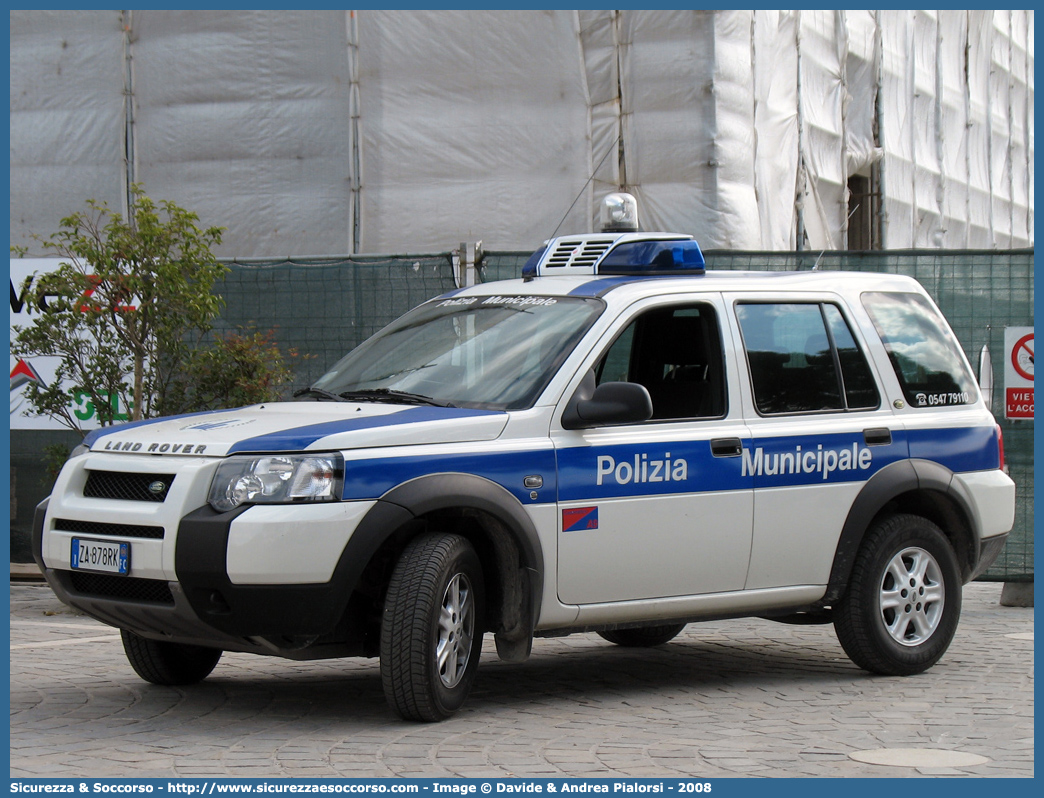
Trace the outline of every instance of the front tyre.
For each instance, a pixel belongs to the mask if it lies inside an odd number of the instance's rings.
[[[380,669],[385,696],[392,709],[405,719],[431,722],[448,718],[460,708],[470,691],[480,656],[484,621],[484,583],[481,565],[472,545],[463,537],[450,534],[429,534],[412,541],[401,555],[390,579],[383,612],[380,645]]]
[[[222,654],[222,650],[198,646],[148,639],[127,630],[121,630],[121,636],[126,656],[135,672],[144,680],[153,684],[165,686],[174,686],[194,684],[203,680],[213,671]]]
[[[962,580],[953,547],[935,524],[920,516],[901,514],[883,518],[872,527],[858,553],[846,593],[835,609],[835,630],[844,650],[857,665],[872,672],[885,675],[911,675],[925,671],[937,662],[946,651],[956,630],[961,610]]]

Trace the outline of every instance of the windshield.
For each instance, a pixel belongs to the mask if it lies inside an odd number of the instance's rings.
[[[395,401],[395,393],[409,394],[454,406],[490,409],[519,409],[531,406],[569,353],[605,306],[600,300],[572,297],[493,296],[434,300],[411,311],[352,351],[311,387],[319,394],[358,400]]]

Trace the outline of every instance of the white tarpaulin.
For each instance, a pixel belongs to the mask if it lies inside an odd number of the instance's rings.
[[[481,239],[499,249],[502,242],[533,248],[550,235],[589,176],[591,155],[583,72],[573,14],[565,12],[489,11],[423,12],[358,12],[359,109],[361,134],[361,249],[372,252],[411,252],[453,248],[462,241]]]
[[[116,13],[64,10],[11,13],[10,86],[10,235],[12,244],[31,244],[30,234],[48,234],[57,228],[59,219],[82,207],[83,200],[91,197],[121,209],[126,186],[122,167],[125,129],[124,87],[125,69],[123,38]]]
[[[151,196],[175,201],[228,230],[218,255],[243,258],[445,251],[480,238],[487,249],[529,250],[554,233],[584,232],[597,225],[597,201],[611,190],[631,190],[639,199],[643,226],[693,233],[707,249],[845,249],[854,208],[848,192],[852,178],[864,179],[873,194],[878,241],[885,247],[1009,248],[1033,245],[1033,11],[149,11],[11,11],[11,242],[43,255],[29,234],[48,235],[89,197],[123,208],[129,182],[140,181]]]

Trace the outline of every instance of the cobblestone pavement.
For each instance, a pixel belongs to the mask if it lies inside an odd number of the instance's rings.
[[[1000,607],[1000,584],[976,584],[966,587],[963,619],[947,656],[927,674],[909,678],[874,677],[859,670],[845,657],[830,626],[794,627],[755,619],[690,625],[674,642],[653,650],[618,648],[591,634],[536,641],[532,658],[525,664],[499,663],[489,638],[473,693],[460,714],[446,722],[430,725],[401,722],[385,707],[377,661],[360,659],[298,663],[243,654],[226,654],[208,681],[190,688],[162,688],[140,681],[125,660],[117,632],[63,607],[44,585],[11,585],[11,777],[20,777],[592,777],[760,777],[1033,776],[1033,609]],[[875,765],[858,762],[849,755],[875,749],[939,749],[986,757],[985,764],[961,767]]]

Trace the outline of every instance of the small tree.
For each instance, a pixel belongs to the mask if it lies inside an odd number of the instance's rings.
[[[216,333],[211,344],[198,347],[190,353],[178,376],[169,387],[167,400],[169,412],[178,413],[236,407],[276,400],[294,375],[290,364],[300,359],[308,359],[292,348],[284,354],[274,341],[274,331],[263,332],[250,329],[242,329],[236,332]]]
[[[86,209],[61,220],[59,231],[41,242],[45,250],[62,260],[57,270],[28,279],[22,287],[33,307],[43,309],[33,325],[18,329],[10,351],[17,356],[56,356],[62,360],[50,385],[28,382],[24,393],[34,409],[80,432],[80,425],[72,410],[73,397],[86,397],[93,405],[102,426],[112,424],[123,407],[133,421],[166,413],[168,392],[191,351],[211,327],[221,302],[212,290],[215,283],[228,270],[211,255],[211,247],[221,243],[222,228],[197,226],[198,216],[169,201],[153,202],[135,185],[129,219],[111,210],[105,203],[89,200]]]

